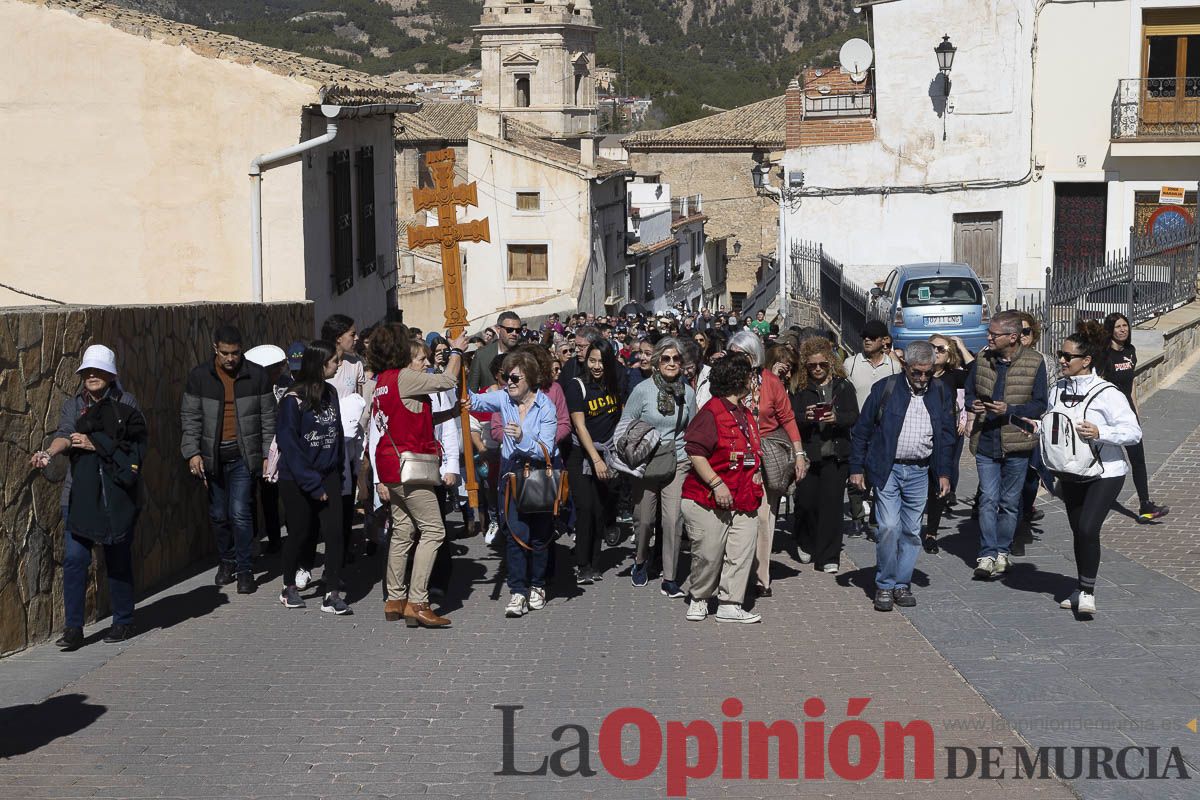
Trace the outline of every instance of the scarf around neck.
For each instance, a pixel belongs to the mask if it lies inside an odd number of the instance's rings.
[[[684,403],[685,391],[685,382],[679,378],[674,381],[666,381],[659,372],[655,372],[652,379],[658,389],[657,400],[657,411],[664,416],[673,416],[676,412],[676,403]]]

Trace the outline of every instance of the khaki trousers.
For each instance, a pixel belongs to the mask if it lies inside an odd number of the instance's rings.
[[[683,499],[681,508],[692,547],[691,572],[683,590],[697,600],[707,600],[715,595],[720,603],[741,604],[745,596],[757,534],[756,513],[710,510],[691,500]]]
[[[428,584],[437,553],[445,538],[445,528],[438,499],[433,487],[388,484],[393,525],[385,575],[387,600],[409,600],[414,603],[428,603]],[[410,586],[405,579],[410,553],[414,548],[414,540],[419,531],[420,537],[415,546]]]
[[[662,579],[668,581],[675,581],[683,527],[683,519],[680,508],[682,487],[685,479],[690,470],[690,462],[677,463],[676,474],[668,484],[657,484],[635,479],[633,483],[633,498],[636,508],[637,525],[635,561],[639,564],[645,564],[649,558],[649,543],[660,508],[662,520]]]
[[[781,495],[768,489],[764,486],[764,495],[757,514],[757,534],[754,558],[753,572],[759,585],[765,588],[770,588],[770,560],[775,530],[779,502]]]

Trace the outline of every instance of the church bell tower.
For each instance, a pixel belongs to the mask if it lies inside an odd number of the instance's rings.
[[[557,140],[590,137],[596,131],[595,48],[598,29],[594,22],[591,0],[485,0],[481,21],[474,29],[481,39],[482,81],[479,126],[480,132],[501,136],[502,121],[520,121],[539,126]]]

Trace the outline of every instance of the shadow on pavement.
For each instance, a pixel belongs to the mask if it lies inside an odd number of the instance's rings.
[[[139,606],[136,610],[136,629],[139,634],[155,629],[166,629],[186,621],[206,615],[230,601],[222,588],[210,584],[198,586],[184,593],[165,596],[145,606]]]
[[[39,703],[19,705],[0,709],[0,759],[13,757],[34,751],[57,739],[71,735],[89,726],[107,712],[107,706],[86,703],[87,695],[75,693],[53,696]]]

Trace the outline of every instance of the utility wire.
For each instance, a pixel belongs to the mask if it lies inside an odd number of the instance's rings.
[[[42,296],[31,292],[25,291],[3,283],[0,283],[0,288],[7,289],[15,293],[51,303],[62,305],[67,305],[64,301]]]

